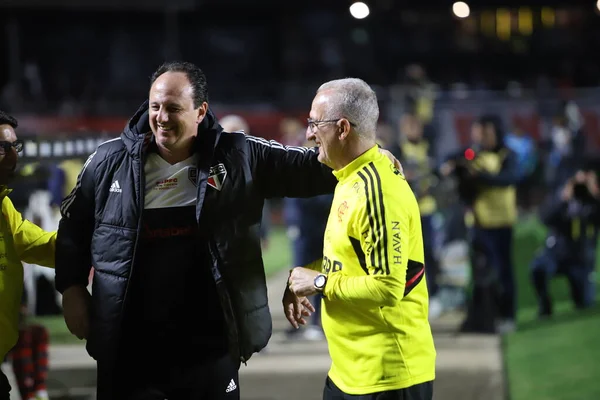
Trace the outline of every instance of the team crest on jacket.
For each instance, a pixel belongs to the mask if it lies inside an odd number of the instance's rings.
[[[209,172],[209,176],[207,182],[210,186],[220,191],[227,175],[227,172],[223,163],[220,163],[210,168]]]
[[[339,205],[338,210],[338,219],[340,223],[341,223],[346,212],[348,208],[348,206],[347,201],[345,201]]]

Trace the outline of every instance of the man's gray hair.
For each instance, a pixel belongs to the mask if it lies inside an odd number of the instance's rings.
[[[354,130],[359,136],[364,138],[375,139],[379,114],[378,104],[376,95],[372,88],[363,80],[356,78],[345,78],[327,82],[321,85],[317,91],[317,93],[324,91],[332,91],[331,100],[327,105],[327,119],[340,118],[345,118],[355,125]]]

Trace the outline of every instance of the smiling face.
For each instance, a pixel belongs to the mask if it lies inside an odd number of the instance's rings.
[[[198,124],[202,121],[206,114],[208,106],[206,102],[195,109],[194,104],[194,94],[193,87],[185,74],[181,72],[166,72],[157,78],[151,88],[149,98],[149,111],[150,125],[155,137],[157,146],[161,147],[171,152],[191,148],[194,138],[197,134]]]
[[[306,139],[310,141],[314,141],[319,148],[319,153],[318,160],[322,163],[334,169],[338,163],[342,145],[338,134],[340,130],[339,121],[333,120],[326,113],[327,108],[326,106],[330,96],[328,92],[319,92],[314,98],[309,116],[312,123],[309,123],[306,133]]]
[[[16,150],[12,147],[7,151],[0,147],[0,185],[5,185],[9,183],[13,176],[15,171],[18,157]],[[0,141],[14,143],[17,139],[16,134],[14,129],[11,125],[3,124],[0,127]]]

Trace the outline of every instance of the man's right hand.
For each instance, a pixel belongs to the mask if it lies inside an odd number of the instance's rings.
[[[81,340],[81,339],[88,339],[90,320],[90,315],[89,311],[91,304],[91,296],[86,287],[78,285],[74,285],[64,291],[62,299],[63,313],[66,325],[71,333]]]
[[[300,325],[304,325],[308,322],[303,318],[310,316],[312,312],[315,312],[315,308],[306,297],[298,297],[286,286],[283,297],[282,302],[285,316],[292,326],[296,329],[298,329]]]
[[[571,200],[573,198],[574,190],[574,183],[573,179],[570,179],[565,185],[561,191],[560,195],[563,202],[567,202]]]

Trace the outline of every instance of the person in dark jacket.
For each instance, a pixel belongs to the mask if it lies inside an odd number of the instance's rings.
[[[120,137],[100,145],[85,163],[75,189],[63,200],[57,245],[56,287],[62,293],[65,322],[72,333],[87,340],[87,352],[98,361],[97,400],[144,399],[239,399],[238,367],[267,345],[272,329],[259,234],[264,198],[313,196],[334,191],[335,179],[330,170],[320,165],[317,148],[286,147],[278,143],[239,133],[224,132],[209,109],[206,78],[198,66],[183,62],[167,62],[153,74],[149,97],[128,123]],[[86,289],[91,265],[94,270],[91,296]],[[299,298],[298,302],[310,307],[308,302]]]
[[[551,196],[542,213],[542,220],[549,228],[549,233],[546,239],[544,248],[534,259],[531,266],[531,276],[539,301],[539,316],[543,318],[552,315],[552,302],[548,287],[550,280],[558,274],[567,276],[570,285],[572,300],[577,308],[585,308],[591,306],[595,298],[595,284],[594,271],[596,263],[596,250],[598,239],[598,232],[600,225],[600,192],[596,172],[592,170],[580,170],[555,194]]]
[[[444,177],[453,174],[458,176],[459,183],[458,187],[459,195],[469,212],[467,216],[471,219],[472,276],[474,288],[472,292],[466,319],[461,329],[470,332],[493,332],[506,333],[516,329],[516,286],[512,256],[513,226],[517,218],[516,190],[515,186],[519,179],[515,154],[504,144],[504,131],[501,119],[495,115],[484,115],[473,124],[471,134],[471,147],[461,152],[459,157],[453,155],[440,167],[440,172]]]

